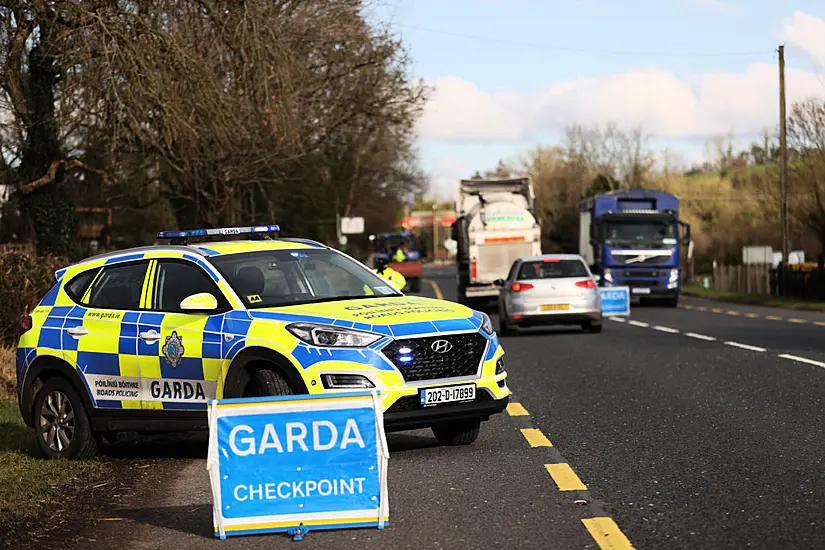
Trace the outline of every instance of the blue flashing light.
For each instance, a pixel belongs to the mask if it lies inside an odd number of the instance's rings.
[[[399,356],[399,361],[401,361],[403,363],[407,363],[412,361],[413,359],[413,357],[409,355]]]
[[[157,233],[157,239],[173,239],[212,236],[241,235],[252,234],[273,233],[281,231],[278,225],[265,225],[263,226],[234,227],[207,229],[182,230],[172,231],[162,231]]]

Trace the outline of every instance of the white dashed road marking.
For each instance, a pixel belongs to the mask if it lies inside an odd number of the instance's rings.
[[[685,333],[685,337],[686,336],[697,339],[708,341],[716,341],[715,337],[705,335],[691,332]]]
[[[723,343],[730,346],[731,346],[749,350],[757,352],[765,352],[767,348],[764,348],[753,346],[732,341],[727,341]]]
[[[648,327],[651,326],[647,323],[642,322],[633,320],[628,320],[628,324],[639,327]]]
[[[780,354],[779,357],[812,365],[825,368],[825,363],[793,355],[787,354]]]
[[[608,319],[615,322],[624,323],[626,322],[625,319],[618,317],[608,317]]]
[[[657,326],[659,325],[651,327],[655,330],[668,333],[675,334],[679,333],[679,330],[673,328],[662,326]]]

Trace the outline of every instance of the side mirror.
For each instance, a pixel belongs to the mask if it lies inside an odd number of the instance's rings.
[[[506,281],[503,279],[499,278],[494,281],[495,286],[504,288],[503,287],[506,285]]]
[[[183,311],[202,312],[215,311],[218,307],[218,302],[215,296],[210,293],[199,293],[197,294],[191,295],[180,302],[180,307]]]

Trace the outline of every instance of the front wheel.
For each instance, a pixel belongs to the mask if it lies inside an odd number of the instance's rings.
[[[665,302],[665,306],[668,307],[678,307],[679,297],[678,295],[671,298],[668,298]]]
[[[274,396],[293,395],[294,392],[285,379],[276,372],[267,368],[263,368],[255,372],[251,377],[244,390],[243,397],[263,397]]]
[[[472,421],[468,422],[450,423],[434,425],[432,429],[434,435],[441,445],[446,446],[468,445],[474,442],[478,437],[480,430],[480,421]]]
[[[38,450],[47,458],[83,459],[92,458],[98,453],[99,436],[92,431],[91,423],[81,399],[68,380],[58,377],[48,379],[34,399],[34,428]]]

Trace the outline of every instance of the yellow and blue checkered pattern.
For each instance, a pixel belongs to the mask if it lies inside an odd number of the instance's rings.
[[[503,353],[497,337],[479,330],[484,320],[481,314],[453,303],[455,313],[466,312],[457,318],[449,313],[438,315],[410,313],[403,316],[407,322],[375,324],[344,319],[340,303],[315,304],[310,307],[296,306],[276,310],[245,310],[225,281],[208,261],[208,256],[274,249],[315,248],[311,242],[237,241],[197,247],[202,255],[166,249],[129,253],[84,262],[57,272],[58,281],[32,313],[33,327],[21,337],[18,350],[18,381],[22,383],[26,370],[38,356],[51,356],[61,358],[80,372],[95,406],[99,408],[122,409],[205,410],[207,403],[171,401],[157,398],[140,400],[95,399],[87,380],[88,376],[104,376],[134,379],[207,381],[216,384],[216,397],[222,397],[222,384],[232,359],[242,350],[252,346],[269,348],[288,358],[302,377],[310,393],[323,393],[320,376],[325,372],[349,372],[369,375],[382,386],[382,399],[386,408],[402,396],[415,394],[415,387],[406,387],[400,372],[380,351],[395,338],[427,334],[479,331],[489,341],[478,385],[501,399],[510,391],[497,385],[504,375],[494,375],[496,361]],[[156,260],[163,258],[183,258],[203,268],[217,284],[235,310],[219,315],[165,313],[150,310]],[[75,304],[63,289],[63,282],[81,271],[137,260],[150,260],[142,292],[141,311],[112,311],[88,308]],[[301,342],[284,328],[287,324],[299,321],[332,325],[377,333],[386,336],[366,348],[317,348]],[[179,363],[174,365],[164,356],[163,345],[174,331],[180,338],[183,350]],[[150,330],[160,334],[158,341],[147,342],[139,335]],[[79,338],[71,335],[68,330],[83,326],[89,333]],[[407,298],[427,305],[429,298]]]

